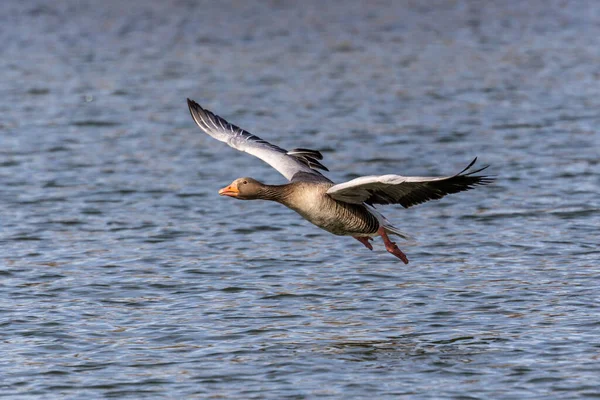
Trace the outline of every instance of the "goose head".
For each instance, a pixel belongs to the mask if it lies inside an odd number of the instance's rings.
[[[229,186],[219,190],[219,195],[231,197],[243,200],[261,199],[265,185],[262,183],[252,178],[246,177],[235,179]]]

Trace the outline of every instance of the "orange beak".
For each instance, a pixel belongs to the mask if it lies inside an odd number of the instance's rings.
[[[239,195],[239,190],[231,185],[228,186],[219,190],[219,195],[224,196],[237,197],[238,193]]]

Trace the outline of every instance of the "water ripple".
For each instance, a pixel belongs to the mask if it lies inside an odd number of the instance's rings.
[[[518,2],[476,4],[466,1],[409,4],[384,2],[374,8],[361,2],[245,3],[134,2],[128,9],[113,0],[95,8],[86,3],[7,2],[1,10],[4,78],[1,82],[0,215],[0,304],[2,396],[18,398],[150,398],[356,398],[518,399],[598,397],[598,262],[597,230],[600,225],[597,115],[598,5]],[[421,176],[452,173],[477,155],[497,177],[496,184],[406,210],[399,207],[381,208],[388,218],[418,239],[401,245],[412,261],[406,267],[388,254],[379,240],[371,252],[352,239],[325,234],[282,206],[272,203],[235,201],[217,196],[217,190],[243,174],[276,184],[285,180],[260,160],[240,154],[198,131],[186,110],[185,97],[191,97],[239,125],[284,147],[320,148],[335,181],[386,173]]]

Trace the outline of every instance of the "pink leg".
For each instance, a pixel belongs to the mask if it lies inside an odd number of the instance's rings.
[[[352,236],[370,250],[374,250],[370,242],[369,244],[369,240],[374,240],[370,237],[362,237]]]
[[[398,247],[395,242],[391,242],[384,228],[380,226],[378,233],[382,238],[384,242],[387,251],[394,255],[400,259],[406,264],[409,262],[407,257]]]

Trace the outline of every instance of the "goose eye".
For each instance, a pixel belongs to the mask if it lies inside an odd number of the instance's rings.
[[[247,184],[248,183],[245,179],[243,182],[243,184]]]

